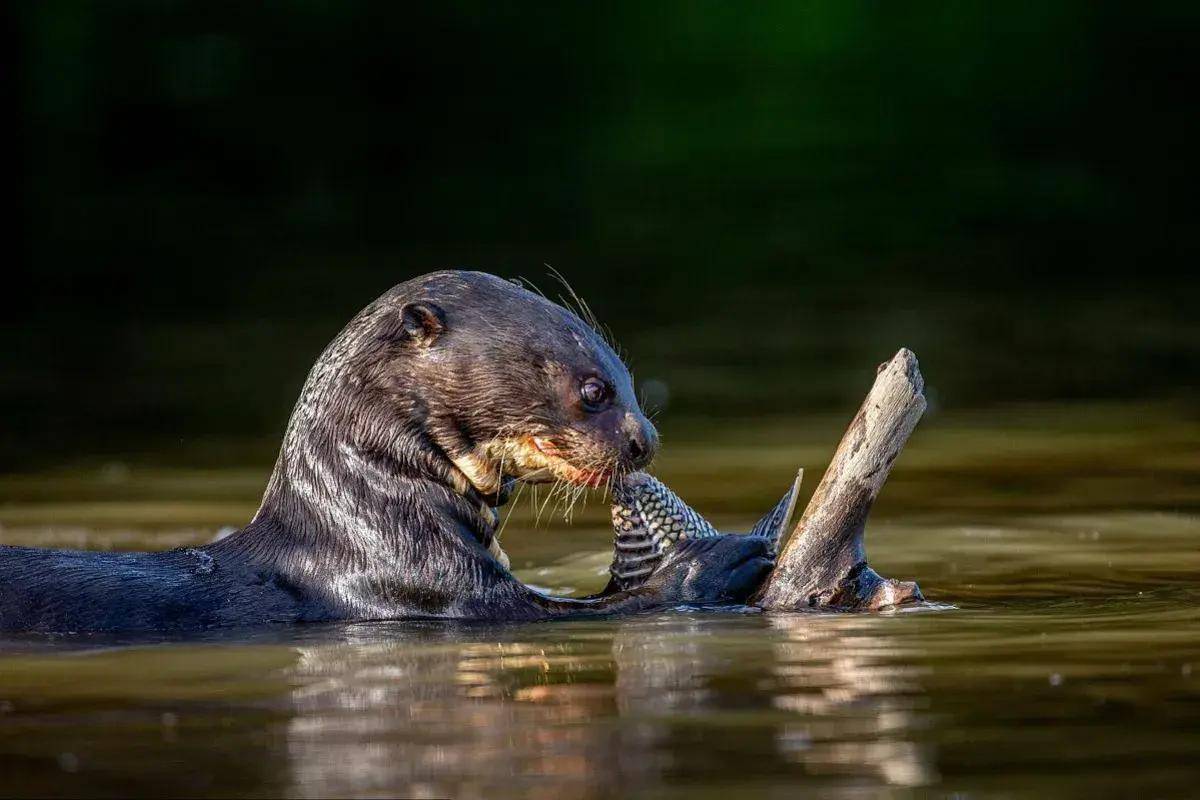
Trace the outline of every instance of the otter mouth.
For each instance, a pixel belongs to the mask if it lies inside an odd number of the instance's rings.
[[[613,474],[612,467],[584,469],[576,466],[564,457],[560,448],[550,439],[537,436],[527,437],[528,443],[541,457],[546,463],[539,471],[548,472],[550,476],[560,479],[573,485],[597,489],[607,484]],[[537,476],[537,472],[524,476],[524,480],[533,480]]]
[[[594,467],[584,467],[572,462],[563,448],[547,436],[525,435],[520,437],[494,439],[476,451],[458,456],[453,461],[466,480],[478,491],[485,495],[490,495],[501,490],[506,480],[514,479],[527,483],[547,483],[559,481],[575,486],[598,489],[609,483],[615,473],[615,462],[607,462]]]

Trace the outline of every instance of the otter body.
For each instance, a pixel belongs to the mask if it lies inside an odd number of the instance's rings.
[[[7,547],[0,551],[0,618],[7,630],[70,632],[79,631],[164,631],[246,626],[327,618],[330,610],[278,576],[231,560],[217,568],[216,559],[204,549],[149,553],[107,553]]]
[[[320,621],[426,618],[525,620],[569,615],[623,613],[682,603],[738,602],[750,595],[772,566],[762,541],[733,536],[694,540],[674,549],[642,586],[586,599],[548,597],[514,579],[493,539],[497,508],[514,481],[558,481],[598,487],[650,463],[658,437],[636,402],[629,372],[600,336],[571,312],[511,283],[482,273],[445,271],[401,283],[359,313],[324,351],[307,378],[257,514],[240,532],[206,547],[158,553],[103,553],[0,547],[0,629],[58,631],[178,630]]]

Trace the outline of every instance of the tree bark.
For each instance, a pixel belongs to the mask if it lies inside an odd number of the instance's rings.
[[[917,584],[882,578],[867,564],[864,544],[865,522],[892,466],[926,408],[922,379],[915,354],[902,348],[890,361],[880,365],[874,385],[842,439],[829,466],[766,583],[751,602],[768,610],[838,609],[847,610],[870,610],[924,600]]]

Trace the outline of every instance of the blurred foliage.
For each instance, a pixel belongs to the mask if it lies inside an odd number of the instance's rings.
[[[1193,395],[1200,356],[1194,221],[1197,5],[1177,1],[1119,5],[1063,0],[1030,4],[846,2],[561,4],[284,2],[221,4],[160,0],[95,2],[16,3],[17,260],[9,280],[0,410],[21,454],[112,447],[168,434],[277,436],[311,359],[352,313],[393,283],[436,267],[472,266],[554,287],[544,263],[560,269],[614,330],[637,372],[681,419],[854,405],[877,363],[903,344],[919,353],[938,404],[959,406],[1046,399]]]

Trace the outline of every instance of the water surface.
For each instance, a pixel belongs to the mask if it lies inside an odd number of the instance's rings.
[[[919,429],[885,490],[868,535],[873,565],[883,574],[919,580],[927,595],[953,609],[866,615],[673,612],[610,620],[504,625],[416,622],[302,627],[180,640],[23,636],[0,640],[0,752],[5,794],[99,796],[142,794],[253,796],[618,796],[633,792],[666,797],[821,794],[834,797],[940,795],[999,797],[1189,796],[1200,773],[1200,426],[1187,408],[1154,406],[1046,407],[966,415],[932,415]],[[0,542],[127,550],[201,543],[252,514],[268,465],[231,447],[225,459],[156,452],[115,460],[86,460],[48,472],[0,475]],[[670,427],[658,474],[720,526],[743,529],[783,491],[795,464],[808,466],[810,491],[846,420],[831,418],[806,421],[768,420],[736,427],[692,423]],[[553,498],[538,516],[525,498],[511,515],[502,539],[522,579],[560,591],[585,592],[602,584],[609,546],[604,507],[595,497],[565,524]]]

